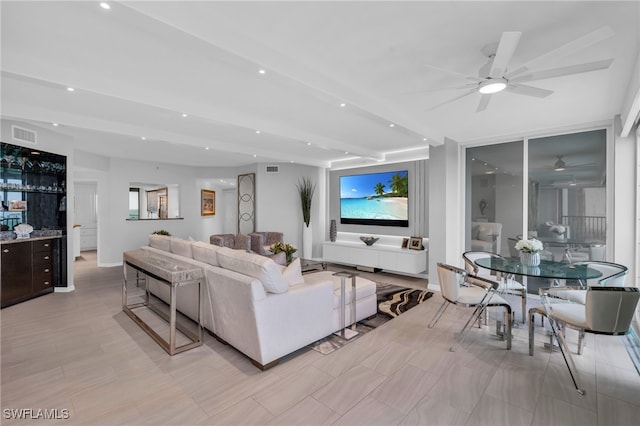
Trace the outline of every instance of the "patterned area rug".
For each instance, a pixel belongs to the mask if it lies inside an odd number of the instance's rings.
[[[433,296],[432,292],[425,290],[420,290],[383,283],[377,283],[377,299],[378,305],[377,314],[371,318],[365,319],[356,324],[356,330],[359,334],[355,337],[348,340],[334,334],[326,337],[310,345],[311,348],[325,355],[331,353],[350,342],[356,340],[361,336],[423,302]]]

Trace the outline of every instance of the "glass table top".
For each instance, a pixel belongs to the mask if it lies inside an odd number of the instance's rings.
[[[598,278],[602,276],[602,272],[587,266],[547,260],[541,260],[540,265],[533,267],[522,264],[518,259],[510,258],[483,258],[475,260],[476,265],[488,269],[505,273],[528,276],[555,279],[586,280]]]

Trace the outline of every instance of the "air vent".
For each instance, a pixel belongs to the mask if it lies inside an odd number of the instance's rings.
[[[37,143],[37,136],[36,132],[28,129],[13,125],[12,126],[12,136],[14,140],[31,143],[33,144]]]
[[[266,166],[265,167],[265,172],[268,173],[279,173],[279,166],[277,165],[268,165]]]

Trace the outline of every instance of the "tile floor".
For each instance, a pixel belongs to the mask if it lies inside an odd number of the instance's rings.
[[[243,355],[206,334],[204,346],[170,357],[121,310],[122,268],[96,268],[95,253],[83,252],[84,260],[76,261],[76,291],[52,294],[1,310],[1,380],[2,424],[137,425],[264,425],[364,424],[409,425],[640,425],[640,378],[618,337],[589,336],[584,354],[575,358],[587,387],[586,397],[575,393],[560,354],[544,351],[540,333],[534,358],[528,355],[527,329],[521,325],[514,330],[513,350],[505,351],[505,343],[494,336],[491,327],[474,328],[462,346],[454,353],[448,351],[469,310],[450,308],[434,329],[426,326],[442,299],[437,292],[432,299],[327,356],[309,349],[296,352],[268,371],[260,372]],[[7,409],[56,409],[69,411],[68,420],[9,420]],[[380,274],[378,280],[424,287],[425,281]],[[513,300],[517,318],[519,301]]]

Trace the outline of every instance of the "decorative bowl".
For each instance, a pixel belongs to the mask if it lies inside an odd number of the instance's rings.
[[[371,236],[368,237],[362,236],[360,238],[367,246],[371,246],[372,245],[379,240],[379,238]]]

